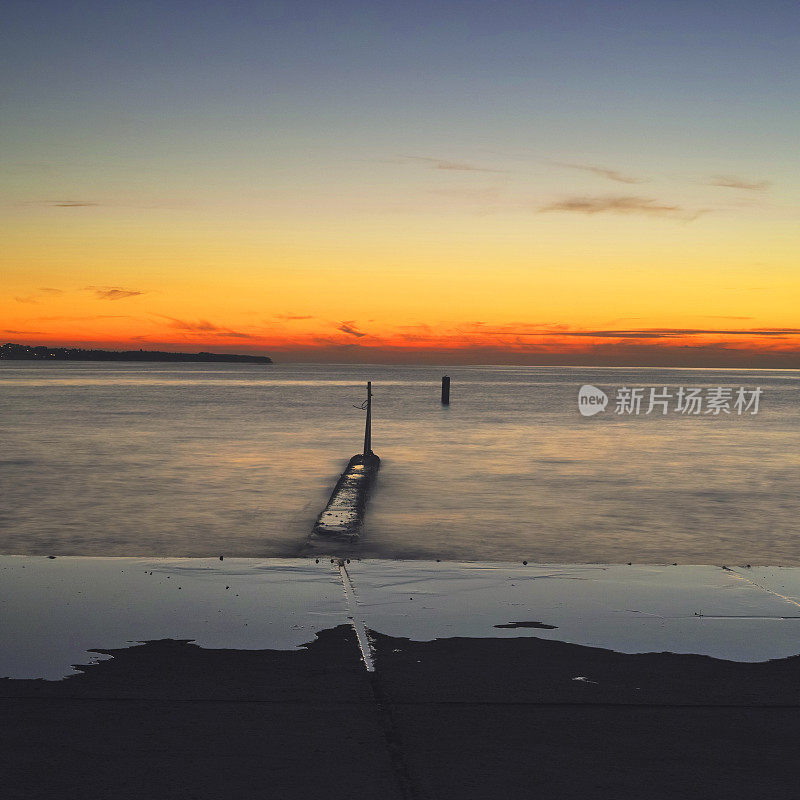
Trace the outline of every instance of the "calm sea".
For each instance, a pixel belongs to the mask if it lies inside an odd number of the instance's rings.
[[[775,371],[478,367],[452,368],[452,405],[444,409],[438,400],[442,368],[381,366],[26,363],[0,362],[0,552],[21,554],[297,556],[342,467],[362,444],[364,382],[374,381],[373,448],[383,462],[358,551],[367,557],[563,561],[800,564],[800,372]],[[614,394],[619,387],[731,387],[762,388],[759,413],[687,416],[674,412],[623,416],[614,412]],[[592,418],[579,415],[576,396],[582,384],[596,385],[612,396],[608,410]]]

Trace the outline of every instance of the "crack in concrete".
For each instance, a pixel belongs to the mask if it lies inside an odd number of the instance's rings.
[[[726,571],[735,576],[748,583],[754,587],[781,600],[785,601],[795,606],[800,607],[800,601],[780,593],[763,585],[739,572],[729,567],[721,567]],[[793,617],[779,617],[782,619],[795,618]]]

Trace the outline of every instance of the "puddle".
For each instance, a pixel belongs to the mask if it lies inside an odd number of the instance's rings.
[[[516,622],[510,622],[503,624],[497,624],[492,627],[500,629],[532,628],[550,630],[556,629],[559,626],[551,625],[537,621],[518,621]]]

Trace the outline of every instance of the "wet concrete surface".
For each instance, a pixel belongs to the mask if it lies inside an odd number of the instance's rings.
[[[5,764],[2,795],[11,798],[327,798],[377,797],[422,800],[483,800],[496,797],[637,798],[798,797],[794,745],[800,733],[800,645],[796,570],[699,567],[471,564],[249,560],[39,559],[0,556],[0,674],[15,676],[0,680],[0,760]],[[368,672],[362,652],[366,639],[374,672]]]
[[[372,452],[365,454],[356,454],[351,458],[336,484],[326,506],[318,516],[312,531],[313,537],[320,537],[324,540],[332,538],[349,541],[356,540],[365,514],[367,501],[380,466],[380,458]]]
[[[359,619],[369,628],[392,636],[421,641],[453,637],[500,638],[535,637],[631,653],[654,652],[694,653],[736,661],[762,661],[800,654],[800,568],[630,565],[527,565],[507,563],[349,560],[321,556],[295,559],[181,559],[0,556],[0,677],[57,679],[75,672],[73,666],[108,657],[89,652],[92,648],[117,649],[145,639],[188,639],[208,649],[292,649],[312,640],[315,632]],[[339,561],[345,568],[353,591],[346,593]]]

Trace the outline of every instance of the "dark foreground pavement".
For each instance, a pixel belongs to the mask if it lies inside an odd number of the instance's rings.
[[[81,674],[61,681],[0,680],[0,725],[1,795],[6,798],[279,798],[283,800],[359,798],[487,800],[491,798],[720,798],[732,796],[779,799],[800,797],[800,770],[795,763],[800,724],[800,657],[756,664],[721,661],[701,656],[661,654],[630,655],[531,637],[515,639],[447,639],[420,643],[373,634],[376,673],[366,673],[352,628],[342,626],[322,632],[306,649],[293,651],[207,650],[187,642],[159,641],[113,652],[114,658],[81,669]]]

